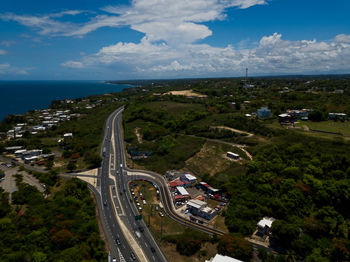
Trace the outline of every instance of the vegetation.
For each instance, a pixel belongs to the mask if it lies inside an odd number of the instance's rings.
[[[62,186],[53,195],[48,198],[44,198],[40,192],[34,187],[22,182],[21,177],[17,175],[17,181],[18,191],[14,192],[12,196],[14,206],[11,206],[8,201],[8,195],[0,187],[0,230],[1,234],[0,243],[1,261],[96,261],[107,261],[107,256],[104,248],[104,244],[100,239],[96,218],[95,209],[89,190],[85,184],[76,179],[64,181]]]

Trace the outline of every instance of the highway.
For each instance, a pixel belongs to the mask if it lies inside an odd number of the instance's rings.
[[[115,127],[114,136],[115,134],[116,145],[118,152],[118,161],[119,165],[122,164],[123,168],[120,167],[119,173],[123,175],[119,175],[119,185],[125,193],[130,194],[128,188],[129,182],[135,180],[139,179],[143,179],[151,182],[156,184],[160,191],[161,200],[165,211],[170,218],[177,222],[185,225],[192,228],[211,234],[216,234],[221,235],[225,234],[225,232],[191,221],[180,216],[175,212],[169,189],[167,183],[164,178],[160,175],[153,172],[140,170],[134,170],[127,168],[126,163],[122,136],[121,127],[121,123],[122,115],[123,114],[119,113],[116,119],[114,129]],[[131,206],[135,207],[134,205]]]
[[[123,108],[119,108],[109,116],[106,122],[105,133],[101,151],[103,158],[99,174],[100,178],[100,185],[97,186],[101,194],[102,208],[102,215],[105,222],[105,228],[107,228],[107,235],[112,235],[112,237],[108,237],[111,247],[111,257],[121,261],[134,261],[138,260],[143,261],[152,261],[157,262],[168,261],[161,250],[158,246],[143,220],[135,220],[135,215],[139,214],[135,206],[131,200],[130,192],[128,189],[128,176],[125,170],[125,160],[122,146],[121,135],[119,125]],[[126,229],[132,234],[126,234],[121,229],[121,223],[124,224],[124,230]],[[135,250],[137,248],[136,242],[141,248],[141,250]],[[136,241],[129,241],[133,237]]]

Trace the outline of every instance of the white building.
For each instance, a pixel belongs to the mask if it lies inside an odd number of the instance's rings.
[[[209,260],[204,261],[206,262],[243,262],[243,261],[227,256],[219,255],[221,254],[216,254],[215,257],[214,257]]]
[[[183,196],[190,196],[190,195],[187,190],[183,187],[181,186],[177,186],[176,188],[180,195],[181,194]]]
[[[272,224],[276,219],[271,217],[265,217],[257,223],[257,228],[259,233],[266,235],[270,235],[270,232]]]
[[[240,158],[240,156],[239,155],[232,152],[227,152],[226,156],[227,154],[227,158],[228,157],[232,159],[235,159],[236,160]]]

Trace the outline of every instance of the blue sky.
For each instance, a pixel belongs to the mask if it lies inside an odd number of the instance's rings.
[[[350,1],[346,0],[163,0],[77,0],[65,1],[14,0],[0,2],[0,80],[53,79],[138,79],[161,78],[243,76],[247,66],[252,75],[313,74],[350,73]]]

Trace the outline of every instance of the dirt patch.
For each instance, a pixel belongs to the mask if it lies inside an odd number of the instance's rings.
[[[219,172],[226,170],[232,163],[222,156],[225,154],[220,145],[206,142],[203,146],[199,152],[194,156],[186,161],[186,165],[195,171],[201,174],[209,173],[212,176]]]
[[[140,127],[139,129],[138,127],[134,129],[135,134],[137,138],[139,144],[142,144],[143,140],[142,142],[142,136],[140,132]]]
[[[196,93],[192,90],[184,90],[180,91],[170,91],[164,94],[169,95],[169,94],[174,95],[182,96],[193,97],[203,98],[207,97],[207,95],[203,95],[203,94]]]
[[[255,135],[251,133],[250,133],[240,130],[224,126],[214,126],[210,128],[217,129],[222,129],[231,131],[235,133],[242,134],[244,134],[248,136],[246,137],[251,137]]]

